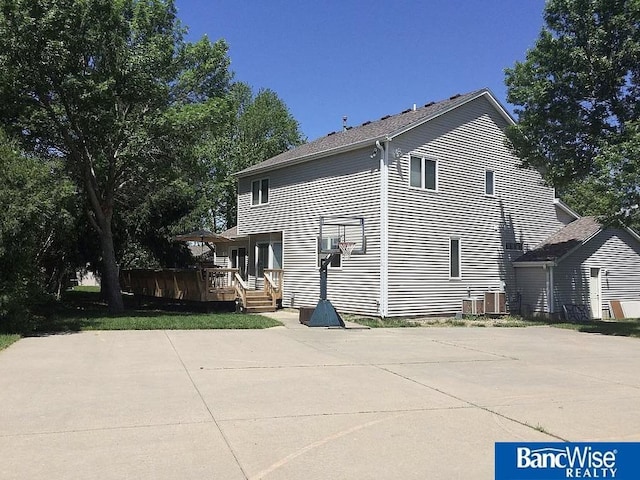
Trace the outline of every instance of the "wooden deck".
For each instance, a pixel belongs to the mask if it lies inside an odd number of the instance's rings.
[[[241,278],[238,269],[220,268],[202,268],[198,269],[129,269],[121,271],[120,278],[122,290],[136,295],[185,301],[206,302],[233,302],[238,300],[242,308],[246,310],[251,309],[251,303],[255,298],[254,291],[249,289]],[[275,310],[277,302],[282,298],[283,276],[283,270],[265,270],[264,277],[264,288],[262,292],[262,301],[268,300],[271,309]]]

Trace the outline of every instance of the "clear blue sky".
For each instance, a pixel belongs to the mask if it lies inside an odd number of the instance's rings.
[[[533,46],[543,23],[544,0],[200,0],[176,0],[179,18],[189,29],[188,40],[195,40],[206,34],[212,41],[224,37],[230,48],[231,67],[237,80],[250,84],[254,89],[267,88],[274,90],[287,105],[309,141],[340,129],[343,115],[348,116],[348,124],[353,126],[432,101],[486,87],[510,110],[505,100],[504,69],[523,59],[527,50]]]

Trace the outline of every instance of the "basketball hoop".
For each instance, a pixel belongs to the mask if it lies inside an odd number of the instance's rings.
[[[338,245],[342,255],[343,255],[344,259],[348,260],[351,256],[353,250],[354,250],[356,243],[354,242],[339,242]]]

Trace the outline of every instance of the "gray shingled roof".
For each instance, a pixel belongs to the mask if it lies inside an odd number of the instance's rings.
[[[246,235],[242,235],[238,234],[238,231],[237,226],[234,226],[226,230],[220,234],[222,236],[230,240],[237,240],[241,239],[246,238]]]
[[[347,150],[355,149],[367,143],[373,143],[377,140],[382,140],[388,137],[392,137],[484,94],[492,95],[487,88],[460,95],[455,95],[448,99],[438,102],[432,102],[414,110],[409,109],[399,114],[387,116],[375,121],[366,122],[359,126],[350,128],[346,131],[334,132],[328,135],[290,150],[236,173],[237,176],[245,176],[250,174],[282,167],[294,163]]]
[[[572,222],[555,233],[534,249],[527,252],[514,262],[542,262],[557,261],[574,249],[579,246],[599,232],[602,228],[602,226],[595,217],[582,217]]]

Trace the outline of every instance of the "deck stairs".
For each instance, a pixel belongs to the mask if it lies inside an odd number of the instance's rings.
[[[262,290],[248,290],[246,293],[246,305],[244,305],[244,310],[248,313],[257,313],[272,312],[276,311],[275,303],[269,294],[268,294]]]

